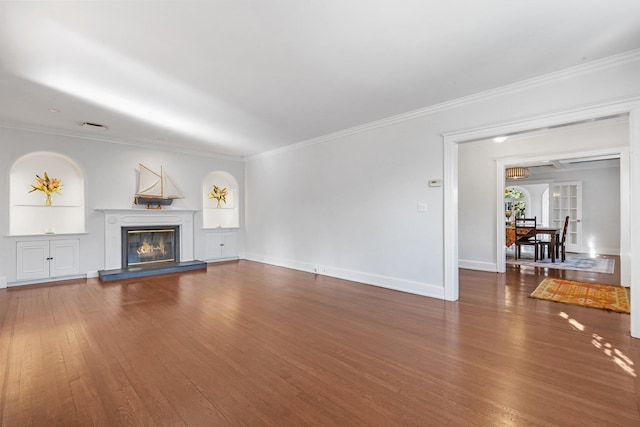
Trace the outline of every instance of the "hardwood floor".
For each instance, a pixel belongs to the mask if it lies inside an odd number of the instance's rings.
[[[447,302],[247,261],[208,266],[209,270],[105,283],[92,279],[56,285],[0,290],[0,423],[4,426],[138,425],[361,426],[471,426],[640,426],[639,394],[640,344],[629,336],[629,316],[527,298],[546,273],[579,280],[616,281],[612,276],[512,267],[504,274],[460,270],[460,301]]]

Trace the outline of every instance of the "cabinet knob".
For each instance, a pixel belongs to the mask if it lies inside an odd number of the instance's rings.
[[[54,258],[52,257],[47,257],[46,260],[51,260]]]

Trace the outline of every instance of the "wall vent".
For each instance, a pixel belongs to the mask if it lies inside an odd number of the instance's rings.
[[[88,122],[83,122],[79,125],[82,127],[90,127],[94,128],[107,129],[107,126],[98,123]]]

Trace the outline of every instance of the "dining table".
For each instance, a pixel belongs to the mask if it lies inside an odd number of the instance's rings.
[[[542,235],[546,235],[550,236],[550,251],[551,262],[555,263],[558,255],[557,250],[557,243],[560,231],[560,229],[551,227],[537,227],[534,229],[532,227],[526,235],[519,235],[518,238],[521,238],[525,236]],[[515,243],[516,239],[516,233],[515,226],[506,226],[506,238],[505,243],[507,247],[511,246]]]

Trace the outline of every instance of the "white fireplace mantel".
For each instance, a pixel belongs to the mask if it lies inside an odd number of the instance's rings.
[[[180,225],[180,261],[194,261],[194,234],[193,217],[196,210],[170,209],[158,210],[136,209],[95,209],[104,213],[105,219],[105,270],[122,268],[121,245],[121,227],[157,225]]]

